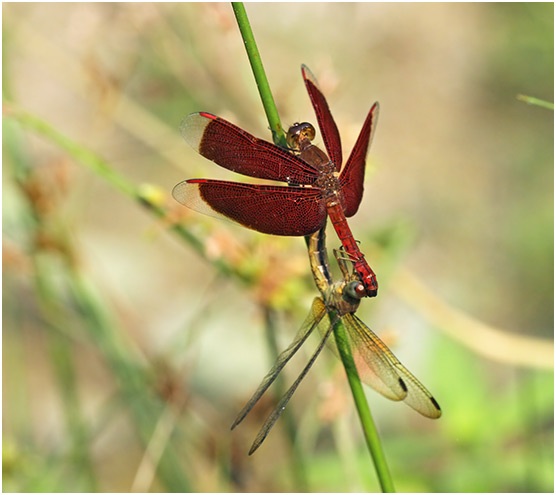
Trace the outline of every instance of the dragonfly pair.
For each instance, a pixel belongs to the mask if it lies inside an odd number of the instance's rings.
[[[343,169],[340,136],[325,98],[312,74],[306,66],[302,66],[302,75],[317,118],[327,154],[311,143],[315,135],[315,128],[309,123],[295,124],[287,132],[287,149],[257,138],[222,118],[203,112],[190,115],[181,123],[181,131],[186,141],[203,156],[228,169],[247,176],[284,182],[285,186],[240,183],[220,180],[190,179],[175,185],[173,196],[180,203],[202,213],[233,220],[248,228],[267,234],[291,236],[310,236],[309,255],[314,278],[322,296],[314,300],[311,312],[292,344],[282,353],[249,402],[238,416],[232,428],[239,424],[314,329],[318,328],[324,337],[306,367],[266,421],[250,450],[251,455],[261,444],[322,349],[336,322],[341,320],[346,328],[358,370],[366,382],[381,394],[393,400],[402,400],[426,417],[435,418],[441,416],[440,408],[432,396],[409,371],[404,368],[387,347],[355,314],[361,298],[377,296],[378,286],[375,275],[360,251],[346,220],[356,213],[362,198],[366,156],[376,125],[378,102],[372,106],[352,151]],[[329,274],[327,255],[324,244],[324,231],[327,218],[329,216],[342,244],[342,249],[337,257],[345,279],[334,284]],[[348,269],[348,260],[353,269]]]

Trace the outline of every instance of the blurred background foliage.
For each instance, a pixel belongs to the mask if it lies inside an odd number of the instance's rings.
[[[201,158],[180,139],[178,124],[188,113],[203,110],[218,114],[261,137],[271,138],[229,4],[3,4],[3,491],[376,491],[378,487],[338,362],[323,354],[261,449],[251,458],[245,453],[274,400],[271,393],[234,433],[228,427],[272,363],[264,335],[271,314],[282,349],[293,336],[315,295],[302,239],[265,236],[182,209],[169,197],[173,184],[190,177],[229,178],[233,175]],[[366,193],[351,226],[382,284],[379,298],[362,302],[358,315],[388,343],[404,364],[432,391],[445,412],[439,421],[426,420],[408,408],[368,392],[397,490],[451,492],[553,492],[553,112],[517,100],[518,93],[553,101],[553,3],[401,4],[246,4],[283,123],[315,119],[301,79],[300,64],[305,62],[317,76],[337,121],[347,156],[371,104],[379,99],[382,111],[367,166]],[[314,339],[284,372],[288,384],[309,356]],[[41,133],[21,117],[21,108],[46,122]],[[297,426],[294,447],[285,425]],[[89,166],[102,156],[108,168]],[[331,232],[329,247],[339,243]]]

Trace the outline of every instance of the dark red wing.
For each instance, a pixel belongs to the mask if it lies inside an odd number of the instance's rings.
[[[362,198],[365,169],[366,156],[372,140],[376,126],[379,108],[378,101],[371,108],[348,160],[339,178],[344,198],[344,210],[346,218],[354,215],[357,211]]]
[[[183,205],[202,213],[235,221],[244,226],[262,233],[289,236],[305,236],[313,233],[324,227],[326,220],[326,210],[320,189],[316,188],[245,184],[226,181],[202,179],[192,179],[177,184],[173,190],[173,197]]]
[[[219,117],[204,112],[189,115],[181,122],[180,129],[183,136],[188,143],[203,156],[223,167],[246,176],[275,180],[289,183],[309,185],[315,182],[318,173],[312,167],[287,151],[271,143],[257,138],[238,127]]]
[[[302,73],[317,119],[320,131],[329,157],[336,166],[336,171],[340,170],[342,163],[342,150],[339,132],[335,122],[332,116],[326,100],[319,87],[316,79],[307,66],[302,65]]]

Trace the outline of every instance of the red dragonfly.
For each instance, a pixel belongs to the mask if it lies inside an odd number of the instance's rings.
[[[375,274],[367,263],[356,242],[346,220],[357,212],[362,197],[366,155],[371,141],[378,114],[378,102],[372,106],[349,158],[341,172],[342,156],[340,136],[325,98],[311,72],[303,64],[302,75],[313,106],[328,155],[310,143],[315,136],[315,128],[309,123],[294,124],[287,132],[287,141],[291,149],[286,149],[255,137],[226,120],[205,112],[191,114],[184,119],[180,127],[185,140],[203,156],[223,167],[246,176],[285,182],[289,186],[247,184],[220,180],[192,179],[181,182],[174,187],[173,196],[178,202],[199,212],[233,220],[248,228],[267,234],[290,236],[308,236],[324,227],[328,215],[341,241],[345,255],[354,265],[354,269],[363,285],[361,296],[376,296],[378,287]]]

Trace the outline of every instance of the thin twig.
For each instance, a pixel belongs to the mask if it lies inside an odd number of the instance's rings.
[[[551,340],[515,334],[486,324],[450,305],[439,297],[408,270],[399,269],[395,274],[391,283],[392,290],[438,329],[474,352],[493,360],[517,366],[544,369],[554,369],[554,342]]]
[[[553,103],[537,98],[521,94],[518,94],[516,98],[519,100],[531,105],[537,106],[551,110],[554,110],[554,103]]]

